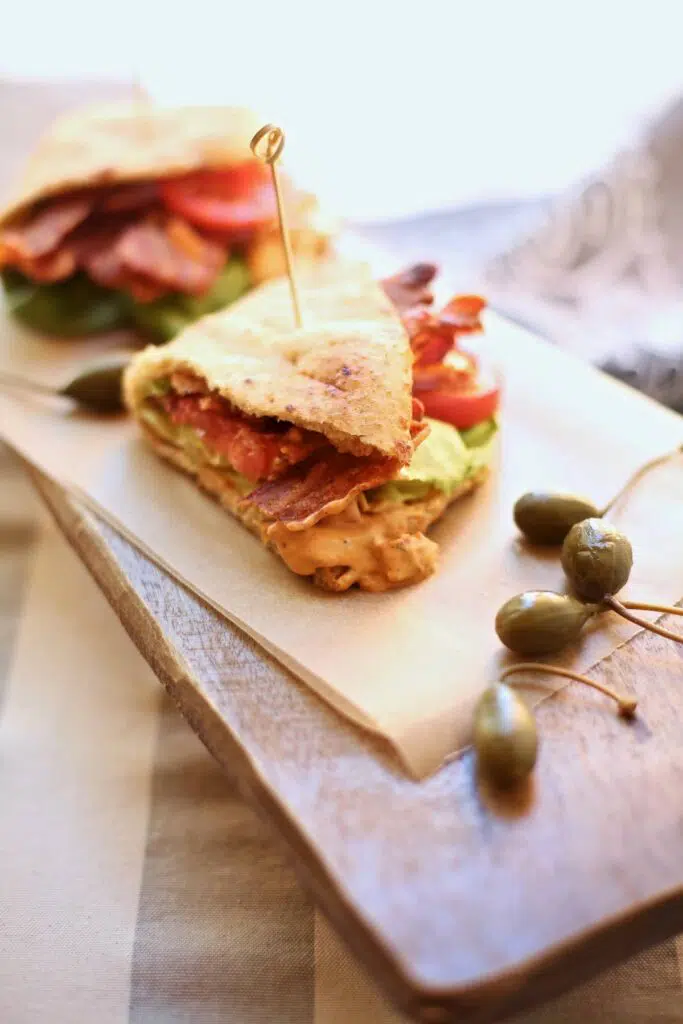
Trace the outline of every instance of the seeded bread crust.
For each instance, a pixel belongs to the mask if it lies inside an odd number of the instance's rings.
[[[400,318],[366,264],[333,262],[301,274],[300,288],[304,327],[294,328],[287,280],[282,279],[263,285],[226,310],[199,320],[164,347],[150,346],[133,358],[124,377],[124,397],[134,416],[155,382],[177,371],[199,377],[211,391],[216,392],[247,414],[272,417],[324,434],[339,450],[361,455],[380,455],[397,459],[403,466],[410,461],[414,447],[410,431],[412,415],[410,341]]]
[[[224,167],[254,159],[249,147],[250,140],[263,122],[255,112],[239,107],[201,107],[167,108],[143,102],[92,105],[58,118],[40,141],[25,165],[9,201],[0,214],[0,228],[40,200],[78,189],[178,175],[203,168]]]

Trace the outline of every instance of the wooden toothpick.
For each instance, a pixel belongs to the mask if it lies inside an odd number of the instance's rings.
[[[267,163],[270,167],[276,199],[280,231],[284,253],[296,326],[301,328],[303,324],[297,286],[294,274],[291,244],[277,166],[277,162],[284,148],[285,136],[281,129],[271,124],[267,124],[256,133],[251,141],[250,147],[255,156]]]

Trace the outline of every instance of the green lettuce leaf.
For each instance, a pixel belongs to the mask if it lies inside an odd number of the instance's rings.
[[[128,326],[130,322],[129,302],[121,293],[98,286],[84,274],[77,274],[65,280],[49,284],[33,282],[14,269],[5,268],[0,275],[6,296],[7,307],[10,313],[23,323],[33,329],[51,336],[76,338]]]
[[[211,290],[205,295],[198,297],[177,293],[171,294],[149,303],[141,303],[131,300],[131,316],[136,326],[154,342],[163,343],[170,340],[192,323],[204,316],[217,311],[231,304],[249,290],[250,282],[248,270],[244,260],[233,256],[226,264]]]

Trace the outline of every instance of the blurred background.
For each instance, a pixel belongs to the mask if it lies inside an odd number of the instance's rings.
[[[656,111],[683,86],[679,32],[683,16],[675,0],[546,2],[531,0],[385,2],[381,0],[348,0],[343,4],[304,0],[253,4],[196,0],[186,5],[123,0],[106,9],[81,0],[17,3],[3,20],[0,73],[38,78],[86,76],[121,79],[137,73],[154,98],[171,101],[248,102],[287,127],[289,163],[300,167],[344,214],[358,218],[378,218],[467,203],[534,196],[568,187],[592,167],[599,167]]]
[[[0,72],[5,81],[91,80],[94,89],[136,79],[156,102],[246,102],[286,128],[288,167],[361,233],[405,259],[439,260],[455,288],[483,288],[495,307],[672,405],[683,409],[683,311],[678,295],[683,265],[683,117],[676,104],[683,91],[680,33],[683,12],[675,0],[542,2],[538,0],[398,3],[349,0],[342,5],[312,0],[175,4],[121,0],[107,9],[78,0],[36,1],[14,5],[3,21]],[[30,134],[35,126],[17,123],[15,132]]]

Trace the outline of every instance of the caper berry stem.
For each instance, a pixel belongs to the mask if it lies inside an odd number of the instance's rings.
[[[646,475],[652,470],[665,463],[683,452],[683,443],[671,451],[662,455],[653,458],[645,463],[631,475],[617,493],[603,508],[600,513],[600,517],[605,517],[616,504]]]
[[[625,605],[613,596],[609,595],[603,599],[603,604],[610,609],[633,623],[653,632],[661,636],[679,643],[683,644],[683,635],[671,631],[634,614]]]
[[[501,681],[506,680],[515,673],[522,672],[539,672],[557,675],[585,684],[597,690],[617,702],[619,714],[625,717],[633,717],[637,706],[637,699],[621,695],[609,687],[584,675],[568,669],[537,662],[522,662],[508,667],[502,671],[500,677]]]
[[[56,388],[38,382],[13,373],[2,371],[0,374],[0,387],[7,388],[18,388],[53,397],[57,396],[58,392]]]
[[[643,602],[621,601],[623,607],[628,609],[658,612],[668,614],[683,616],[683,607],[657,604]]]

